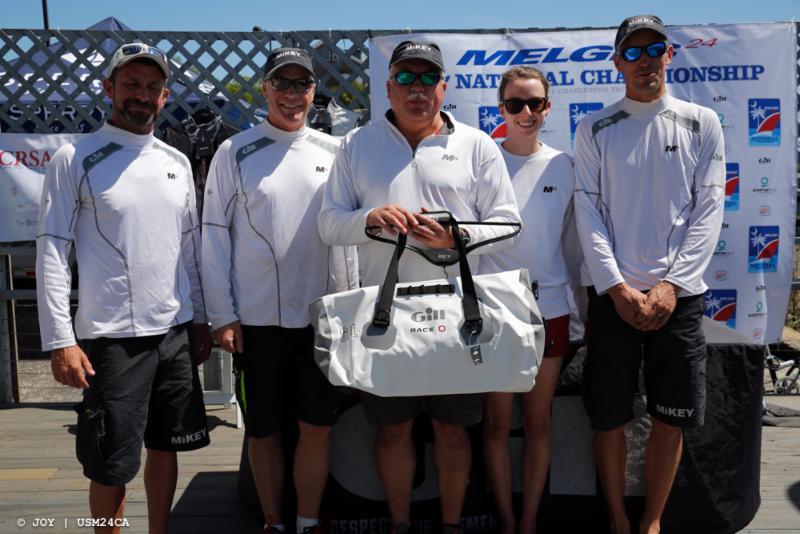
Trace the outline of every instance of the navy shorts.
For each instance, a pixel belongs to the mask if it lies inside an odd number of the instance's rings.
[[[484,393],[404,397],[382,397],[362,392],[362,400],[368,421],[377,426],[393,425],[403,423],[414,419],[423,411],[427,412],[430,418],[442,423],[459,426],[468,426],[476,424],[481,421],[483,415]]]
[[[310,326],[303,328],[286,328],[275,326],[253,326],[241,325],[245,352],[233,354],[234,372],[236,376],[236,397],[243,414],[244,423],[249,437],[262,438],[271,435],[281,429],[286,418],[292,416],[303,422],[318,426],[332,426],[338,419],[340,408],[340,393],[327,379],[314,360],[314,331]]]
[[[76,408],[78,415],[76,452],[87,478],[105,485],[122,486],[134,478],[139,469],[142,443],[148,448],[165,451],[181,451],[198,449],[210,444],[202,394],[197,368],[193,362],[190,345],[190,322],[171,328],[166,334],[131,338],[99,338],[84,341],[85,351],[96,373],[87,377],[90,387],[84,391],[84,399]]]
[[[615,429],[633,419],[633,399],[638,387],[639,368],[643,365],[648,414],[670,425],[681,427],[702,426],[704,418],[706,394],[706,347],[702,329],[703,295],[678,298],[676,307],[667,323],[660,330],[645,332],[637,330],[620,318],[609,295],[597,295],[593,288],[589,288],[589,330],[588,349],[583,381],[584,404],[594,430],[603,431]]]

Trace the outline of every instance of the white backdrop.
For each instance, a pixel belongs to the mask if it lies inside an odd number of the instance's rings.
[[[0,243],[35,240],[39,206],[46,164],[58,148],[76,140],[83,134],[0,134]]]
[[[718,112],[726,140],[727,183],[725,221],[718,246],[705,280],[712,289],[706,295],[706,314],[725,323],[759,343],[773,343],[780,339],[791,285],[796,205],[797,85],[795,25],[791,23],[698,26],[677,26],[667,29],[677,53],[668,71],[668,91],[674,96],[707,106]],[[370,44],[370,78],[373,120],[383,116],[387,108],[385,85],[391,51],[400,41],[410,39],[435,42],[442,48],[448,84],[444,108],[461,121],[479,127],[500,141],[506,129],[497,111],[497,88],[502,72],[515,65],[531,65],[548,74],[552,109],[540,135],[544,143],[571,153],[575,126],[582,117],[623,97],[625,84],[612,63],[614,30],[577,30],[571,31],[498,34],[405,34],[373,38]]]

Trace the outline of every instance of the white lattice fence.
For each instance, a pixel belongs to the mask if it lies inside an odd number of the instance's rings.
[[[318,92],[335,97],[339,103],[353,109],[369,110],[368,41],[369,31],[239,32],[91,31],[0,30],[0,127],[7,132],[89,132],[101,126],[108,109],[101,86],[112,53],[122,43],[140,41],[155,45],[164,50],[172,63],[171,94],[166,110],[160,117],[159,128],[176,122],[199,106],[208,106],[234,123],[244,124],[252,121],[255,110],[267,106],[258,89],[267,55],[273,49],[282,46],[298,46],[309,50],[317,68]]]

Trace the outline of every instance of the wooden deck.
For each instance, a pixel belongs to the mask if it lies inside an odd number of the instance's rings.
[[[78,518],[88,516],[87,483],[74,456],[75,413],[66,405],[45,405],[39,404],[0,408],[0,533],[8,534],[43,531],[32,526],[33,518],[54,518],[54,528],[48,530],[69,533],[92,532],[78,526]],[[238,502],[236,486],[242,436],[242,430],[235,428],[235,413],[232,409],[209,407],[212,447],[180,455],[180,473],[171,528],[174,533],[256,533],[260,525],[245,514]],[[800,533],[800,428],[765,427],[763,434],[761,485],[762,506],[752,523],[743,532],[753,534]],[[146,533],[146,505],[141,473],[129,486],[125,517],[131,525],[122,532],[133,534]],[[789,397],[769,397],[768,402],[800,410],[800,395]],[[27,524],[20,528],[16,522],[22,518]]]

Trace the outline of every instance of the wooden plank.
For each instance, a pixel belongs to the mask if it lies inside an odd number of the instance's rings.
[[[58,469],[56,468],[42,468],[12,469],[0,469],[0,481],[18,481],[41,480],[46,480],[52,477]]]

